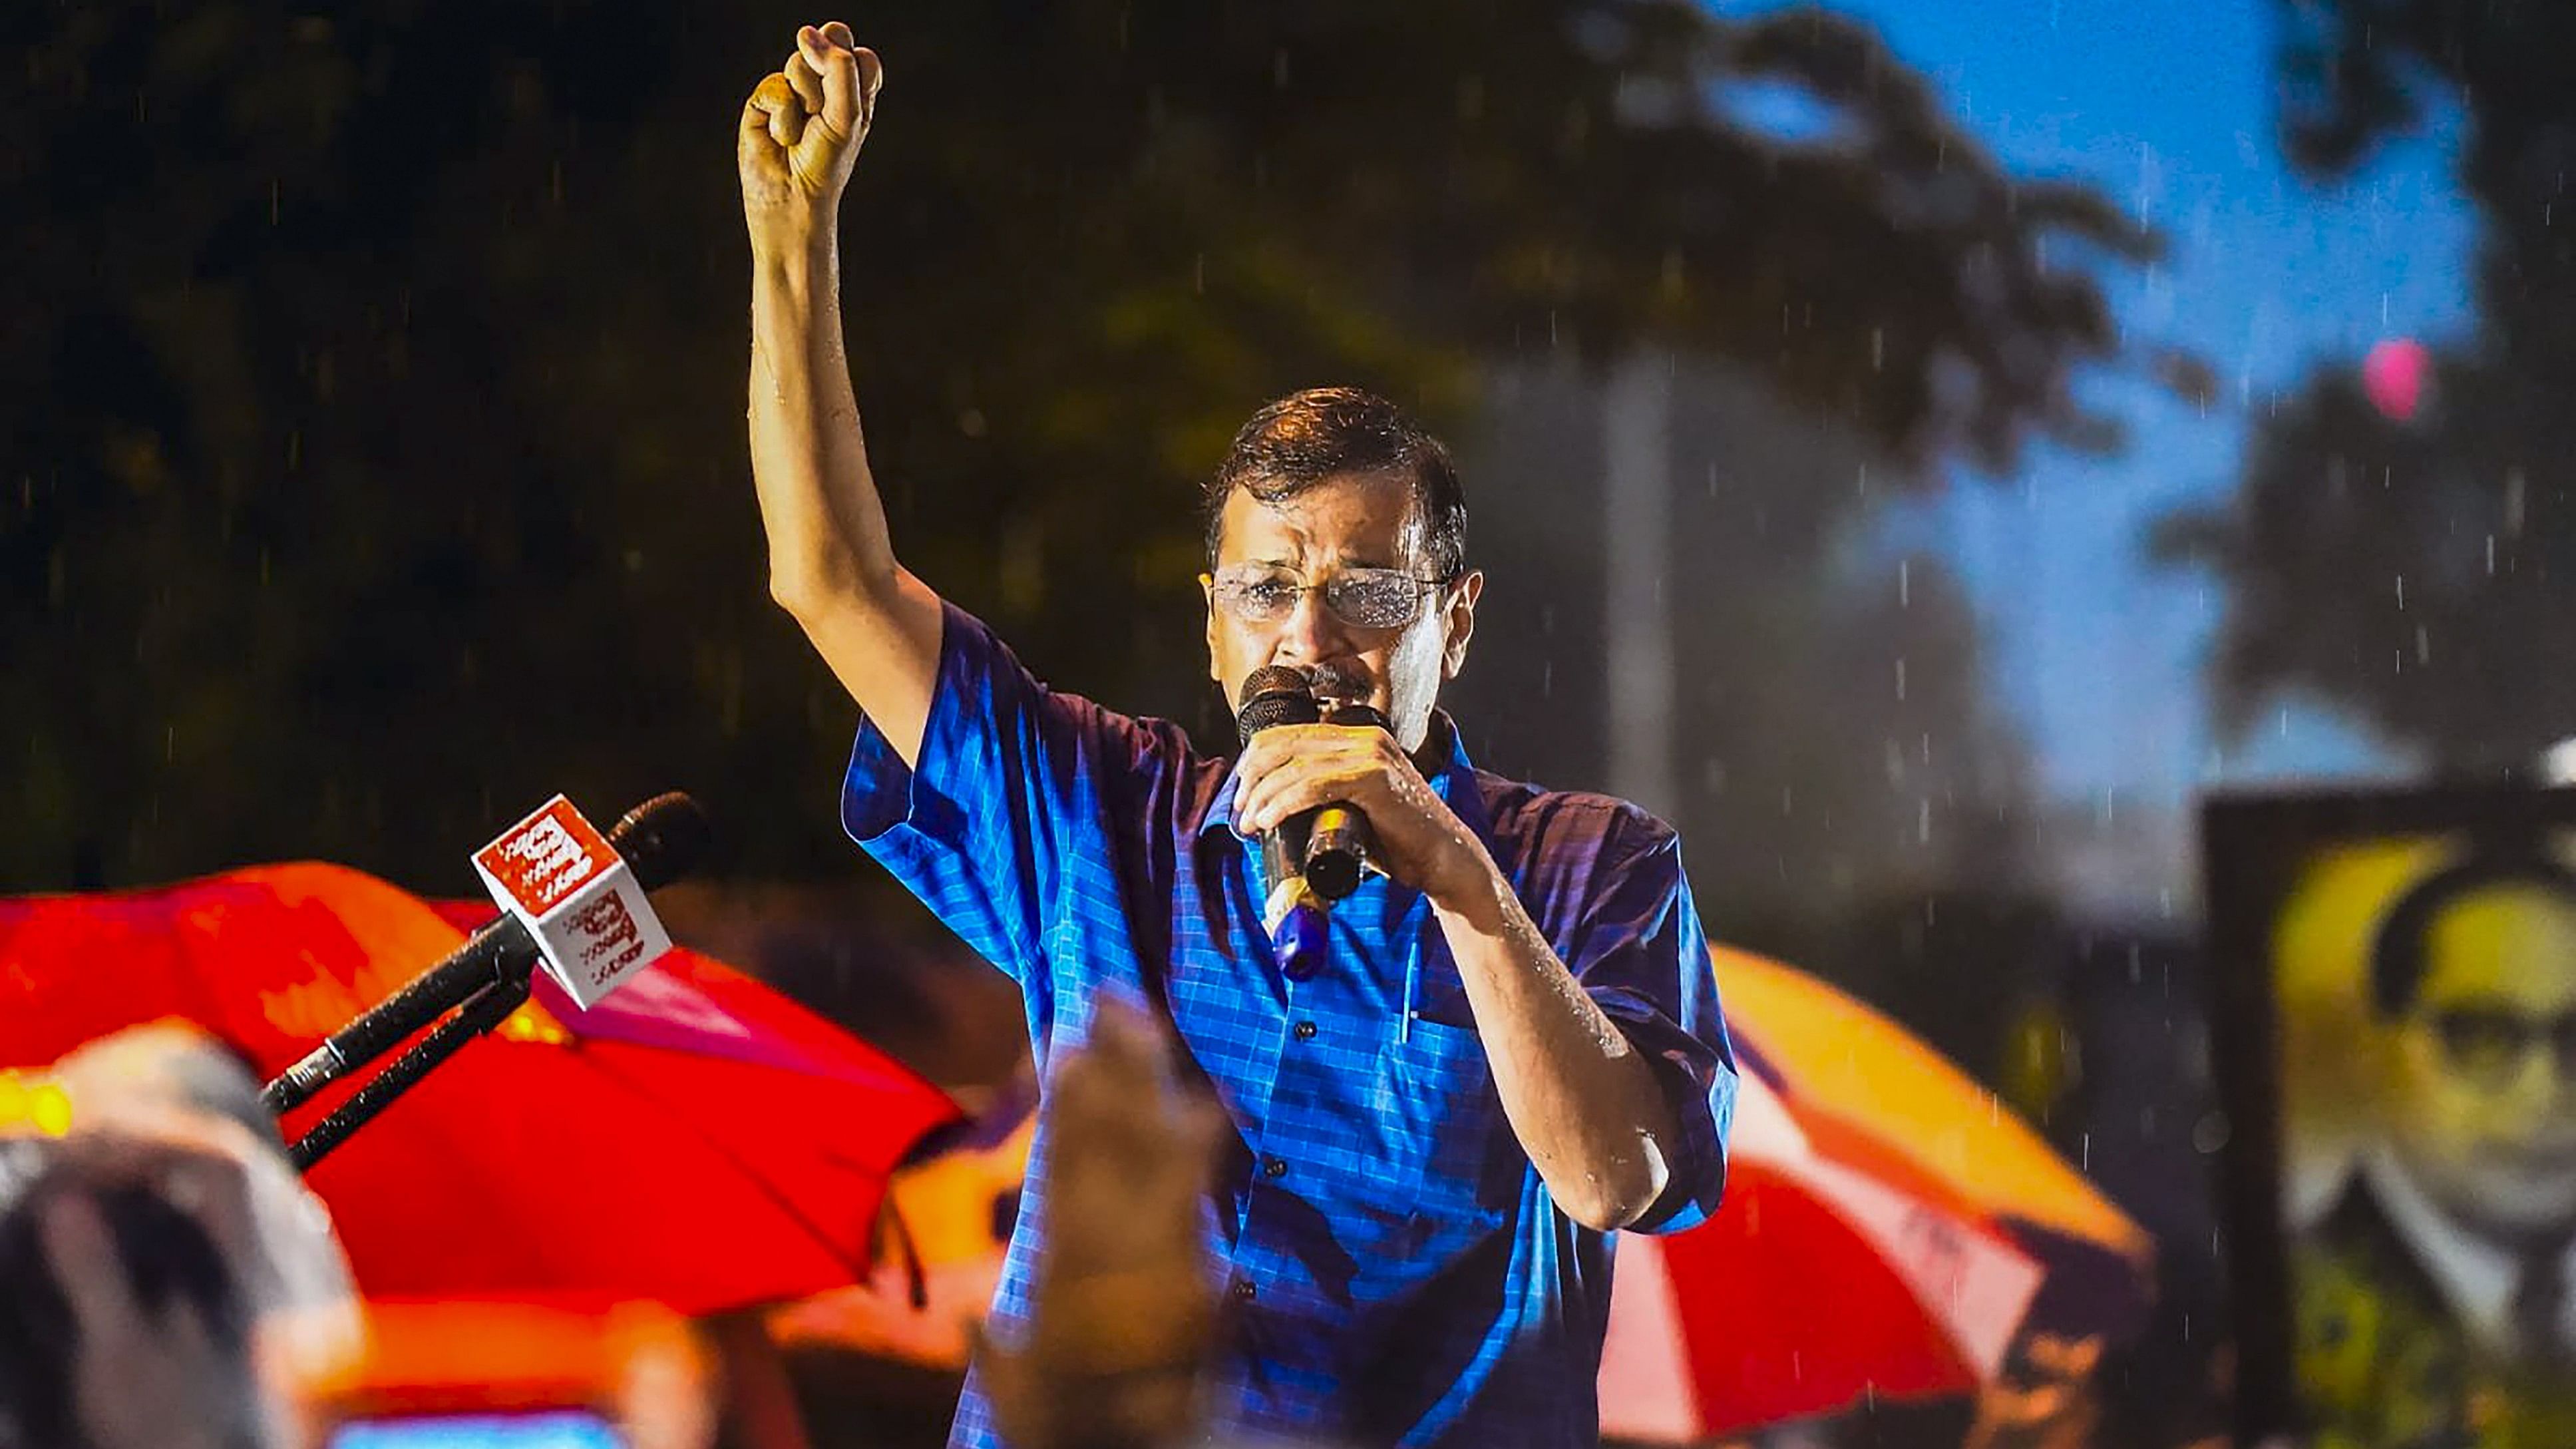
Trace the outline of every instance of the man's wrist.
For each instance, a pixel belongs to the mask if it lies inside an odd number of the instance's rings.
[[[757,279],[807,288],[815,279],[831,277],[837,266],[837,242],[832,228],[826,225],[816,229],[797,228],[767,229],[754,233],[752,243],[755,272]]]
[[[1501,935],[1518,903],[1510,885],[1488,855],[1478,845],[1460,843],[1457,863],[1446,879],[1425,892],[1435,912],[1443,919],[1484,935]]]

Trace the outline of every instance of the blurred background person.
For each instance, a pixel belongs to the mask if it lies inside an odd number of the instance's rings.
[[[208,1032],[176,1019],[129,1028],[85,1044],[56,1063],[50,1076],[74,1104],[76,1128],[84,1132],[110,1130],[190,1148],[230,1163],[242,1183],[236,1202],[244,1218],[227,1236],[240,1248],[239,1268],[265,1335],[300,1361],[303,1371],[326,1372],[334,1359],[355,1351],[359,1340],[359,1302],[350,1266],[333,1233],[327,1211],[290,1163],[277,1125],[260,1101],[260,1081],[242,1061]]]
[[[0,1146],[0,1430],[5,1449],[284,1449],[294,1441],[287,1402],[257,1360],[254,1296],[243,1270],[252,1259],[238,1231],[249,1215],[246,1182],[237,1162],[210,1150],[104,1129],[62,1137],[18,1137]]]
[[[1013,1342],[984,1348],[997,1425],[1013,1449],[1149,1449],[1200,1439],[1207,1431],[1212,1353],[1222,1330],[1216,1268],[1201,1239],[1201,1212],[1225,1122],[1216,1104],[1176,1080],[1169,1042],[1142,1012],[1107,1001],[1087,1045],[1059,1058],[1041,1108],[1053,1196],[1027,1324]]]

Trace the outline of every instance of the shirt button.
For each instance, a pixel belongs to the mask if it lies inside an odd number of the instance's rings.
[[[1316,1037],[1318,1030],[1317,1025],[1311,1021],[1299,1021],[1294,1025],[1293,1032],[1296,1039],[1300,1041],[1311,1041]]]
[[[1233,1285],[1232,1292],[1235,1299],[1248,1302],[1255,1298],[1257,1290],[1253,1282],[1248,1279],[1238,1278]]]
[[[1288,1170],[1288,1164],[1283,1158],[1273,1155],[1263,1157],[1262,1168],[1265,1176],[1272,1179],[1284,1177]]]

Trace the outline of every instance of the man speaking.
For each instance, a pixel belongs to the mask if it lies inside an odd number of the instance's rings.
[[[1464,662],[1483,576],[1465,566],[1464,501],[1446,451],[1392,405],[1354,389],[1310,390],[1270,404],[1247,422],[1206,490],[1210,674],[1229,700],[1284,698],[1235,762],[1200,755],[1176,725],[1126,717],[1039,684],[988,631],[898,564],[857,421],[837,300],[837,203],[874,116],[883,68],[838,23],[802,30],[782,72],[764,78],[742,112],[738,157],[754,258],[749,432],[773,590],[865,713],[841,798],[846,829],[1022,990],[1036,1057],[1082,1043],[1104,999],[1145,1002],[1213,1085],[1231,1129],[1208,1220],[1234,1312],[1217,1355],[1215,1421],[1229,1436],[1363,1445],[1591,1445],[1613,1232],[1684,1228],[1717,1206],[1735,1076],[1707,951],[1669,828],[1623,801],[1514,784],[1474,769],[1434,698]],[[1319,806],[1361,816],[1359,884],[1329,904],[1291,879],[1298,857],[1264,843],[1299,837]],[[1047,1192],[1029,1183],[990,1329],[1008,1343],[1027,1313]],[[952,1443],[995,1443],[983,1387],[970,1374]]]

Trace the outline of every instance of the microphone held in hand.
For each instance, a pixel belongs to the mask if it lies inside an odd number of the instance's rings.
[[[271,1113],[281,1114],[307,1101],[322,1088],[370,1062],[486,988],[516,980],[523,983],[548,952],[526,914],[514,908],[477,930],[462,947],[333,1035],[262,1090],[263,1103]],[[693,869],[711,841],[712,831],[702,810],[686,794],[671,791],[629,811],[606,836],[604,843],[636,887],[648,892],[678,879]],[[541,867],[581,864],[576,844],[556,844],[550,835],[538,842],[547,849],[521,852],[521,863]],[[578,816],[559,800],[529,819],[542,825]],[[528,837],[527,821],[483,854]]]
[[[1332,802],[1313,811],[1303,854],[1303,873],[1312,890],[1328,901],[1340,901],[1357,889],[1369,867],[1373,841],[1366,815],[1346,803]],[[1387,720],[1369,705],[1336,704],[1326,713],[1324,722],[1342,726],[1388,728]]]
[[[1276,726],[1319,722],[1320,711],[1304,674],[1283,666],[1265,666],[1252,672],[1243,683],[1237,720],[1239,741],[1247,745],[1262,730]],[[1304,875],[1303,860],[1311,820],[1302,814],[1264,833],[1261,842],[1265,893],[1274,900]]]

